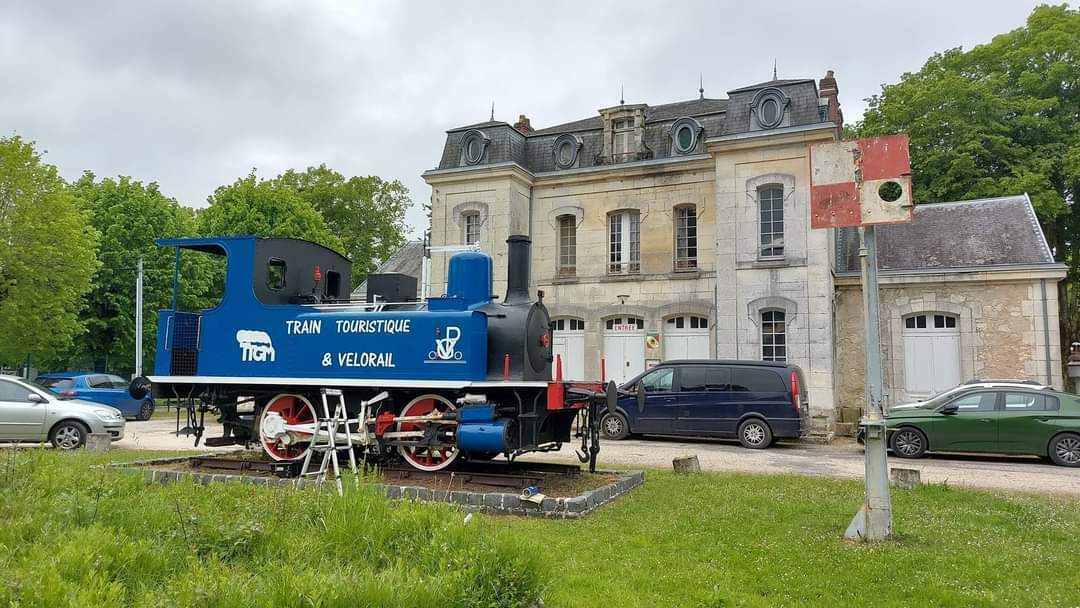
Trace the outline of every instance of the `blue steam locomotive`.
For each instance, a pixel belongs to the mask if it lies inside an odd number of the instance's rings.
[[[206,412],[218,413],[225,435],[206,440],[213,445],[258,443],[274,460],[299,460],[306,455],[320,426],[322,389],[340,390],[355,434],[370,457],[386,458],[398,455],[414,468],[439,471],[460,459],[485,460],[503,454],[511,459],[525,452],[554,450],[571,441],[575,418],[581,415],[579,457],[594,464],[598,450],[596,420],[597,386],[573,386],[551,378],[553,363],[549,315],[539,291],[535,302],[529,298],[529,239],[523,235],[508,238],[508,290],[501,302],[492,293],[492,257],[480,252],[459,252],[449,259],[447,294],[425,301],[394,301],[401,290],[392,276],[371,276],[368,284],[384,286],[368,302],[350,301],[351,261],[335,252],[311,242],[292,239],[237,237],[165,239],[156,243],[177,249],[172,309],[159,311],[154,375],[133,382],[132,394],[153,390],[155,396],[178,399],[187,405],[189,424],[201,434]],[[183,251],[195,251],[224,257],[224,293],[218,306],[192,312],[178,310]]]

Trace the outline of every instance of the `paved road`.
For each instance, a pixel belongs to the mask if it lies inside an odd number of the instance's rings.
[[[603,442],[599,460],[600,466],[669,468],[674,457],[697,454],[704,470],[775,474],[785,473],[844,478],[861,478],[863,469],[862,447],[849,440],[839,440],[830,445],[781,444],[765,450],[747,450],[733,442],[660,438]],[[934,456],[918,460],[890,459],[890,466],[919,469],[923,482],[997,490],[1021,491],[1080,496],[1080,469],[1069,469],[1042,462],[1034,458],[982,456]],[[194,447],[192,437],[174,436],[175,420],[158,418],[149,421],[128,423],[126,437],[116,446],[137,449],[188,450],[206,452],[237,449],[233,447],[218,448]],[[564,446],[563,451],[526,457],[534,460],[577,461],[571,446]],[[207,436],[219,436],[220,426],[207,418]]]

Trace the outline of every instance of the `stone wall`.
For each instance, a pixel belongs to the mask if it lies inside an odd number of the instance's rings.
[[[1058,388],[1062,388],[1056,278],[1046,278],[1046,305],[1049,336],[1044,332],[1042,288],[1039,278],[1017,278],[1014,272],[1003,272],[997,281],[992,272],[975,272],[883,277],[880,298],[880,329],[886,406],[909,400],[905,387],[904,317],[918,313],[944,313],[958,317],[961,378],[1024,378],[1047,382],[1046,340],[1050,346],[1049,383]],[[838,432],[852,433],[864,407],[864,363],[862,297],[857,278],[845,278],[837,287],[835,307]]]
[[[714,176],[711,161],[701,159],[634,167],[615,167],[602,173],[568,175],[537,179],[533,191],[534,235],[533,280],[545,293],[545,301],[553,317],[575,317],[585,320],[585,376],[599,378],[605,318],[632,315],[645,319],[645,332],[662,332],[664,319],[675,314],[694,314],[713,319],[715,245]],[[640,217],[640,274],[608,275],[608,214],[621,210],[637,210]],[[694,205],[697,212],[697,271],[673,272],[676,206]],[[573,215],[577,221],[576,276],[558,277],[558,216]],[[662,359],[662,349],[646,351],[646,359]]]
[[[834,418],[832,332],[832,291],[829,230],[810,230],[808,142],[820,140],[828,141],[834,137],[834,129],[826,128],[796,135],[776,135],[709,144],[716,162],[717,186],[717,300],[716,351],[719,358],[762,359],[760,320],[763,309],[779,309],[785,311],[787,360],[800,366],[806,374],[811,414],[815,430],[826,431]],[[759,255],[759,217],[758,188],[773,184],[784,187],[784,259],[762,259]]]
[[[464,244],[463,213],[476,212],[480,217],[480,248],[493,256],[494,269],[494,293],[503,296],[506,288],[506,239],[511,234],[529,234],[529,207],[530,185],[512,173],[503,172],[433,184],[431,203],[432,208],[431,243],[433,247]],[[447,263],[452,253],[432,253],[430,291],[432,297],[445,294]]]

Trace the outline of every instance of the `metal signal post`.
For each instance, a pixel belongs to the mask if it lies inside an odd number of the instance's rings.
[[[860,247],[859,252],[861,267],[864,328],[865,386],[866,390],[864,416],[860,423],[864,433],[865,444],[864,463],[865,501],[845,532],[845,537],[852,540],[882,540],[890,536],[892,525],[891,499],[888,481],[886,430],[884,415],[879,325],[879,292],[875,226],[871,225],[860,228]]]
[[[138,377],[142,376],[143,358],[143,280],[144,276],[143,267],[143,259],[140,255],[137,262],[136,292],[135,303],[135,368],[134,377]]]
[[[908,223],[913,222],[913,202],[911,195],[910,163],[907,135],[895,135],[850,141],[834,141],[810,145],[811,183],[811,227],[816,229],[858,228],[860,243],[861,282],[863,303],[865,375],[865,406],[860,425],[865,441],[865,501],[844,534],[847,539],[864,541],[879,541],[890,537],[892,527],[892,509],[888,482],[887,443],[880,344],[878,267],[875,226],[881,224]]]

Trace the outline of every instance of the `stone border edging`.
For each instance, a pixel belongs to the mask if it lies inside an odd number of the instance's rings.
[[[643,483],[645,476],[643,469],[625,472],[603,471],[597,472],[619,474],[618,478],[611,483],[572,497],[546,498],[539,505],[522,499],[519,494],[474,492],[459,490],[435,490],[430,488],[379,483],[371,487],[390,500],[413,500],[421,502],[441,502],[456,505],[468,512],[478,512],[490,514],[574,519],[582,517]],[[147,484],[157,483],[162,484],[191,478],[205,485],[232,481],[256,485],[286,486],[295,489],[318,486],[318,481],[301,478],[282,478],[216,473],[202,473],[144,468],[158,464],[172,464],[188,461],[197,455],[154,459],[110,464],[106,466],[132,473],[141,473]]]

